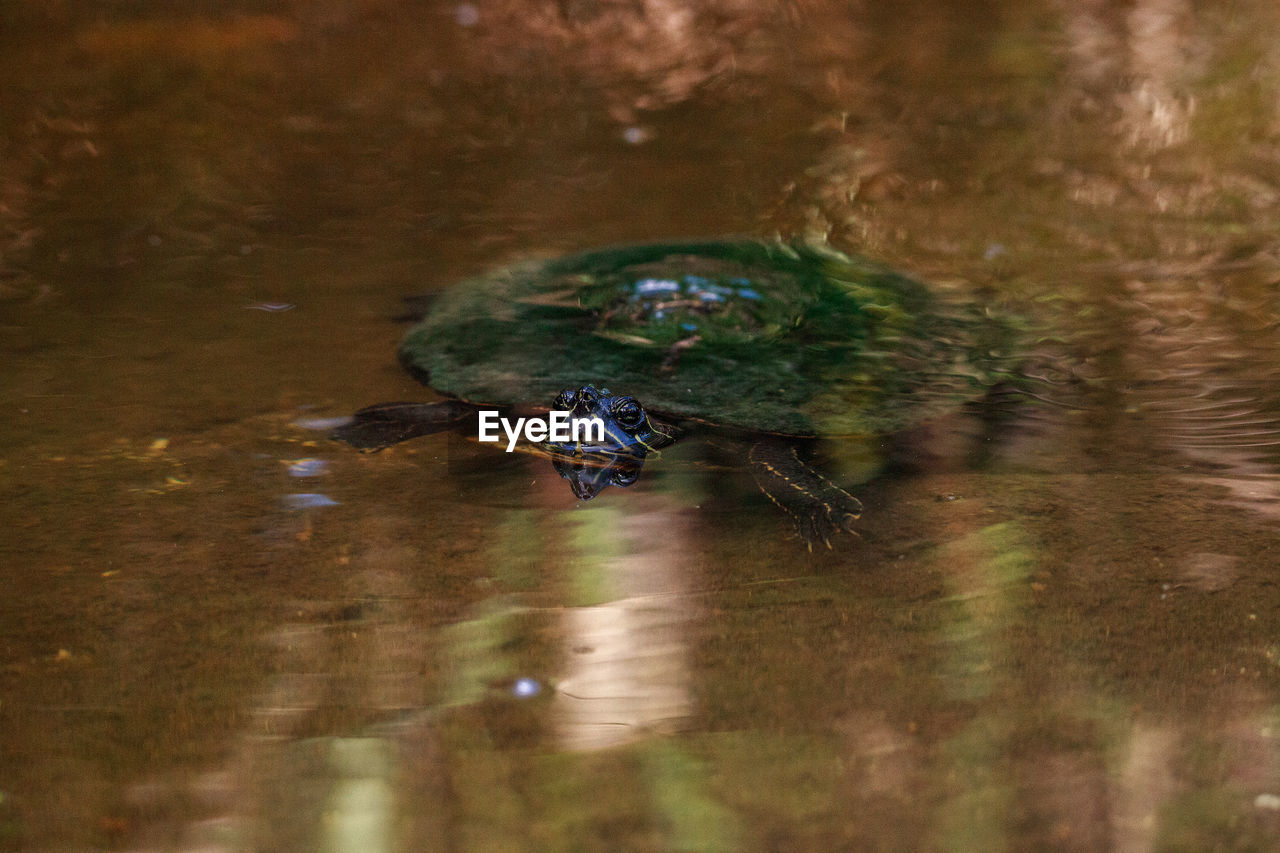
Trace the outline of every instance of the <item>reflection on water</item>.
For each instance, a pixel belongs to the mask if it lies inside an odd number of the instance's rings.
[[[496,2],[13,3],[0,14],[0,512],[0,849],[1262,850],[1280,847],[1280,605],[1274,585],[1278,483],[1280,57],[1276,8],[1259,0],[1212,8],[1179,0],[949,4]],[[619,242],[728,233],[815,237],[882,259],[1023,324],[1028,395],[958,412],[906,435],[817,450],[851,484],[886,461],[888,473],[859,487],[859,536],[810,555],[754,487],[738,449],[680,445],[645,463],[645,478],[580,506],[550,469],[435,435],[366,456],[304,430],[378,399],[430,399],[394,362],[399,300],[515,259]]]
[[[573,751],[605,748],[633,742],[680,724],[694,711],[687,659],[691,640],[689,633],[695,615],[690,594],[697,581],[696,569],[687,555],[690,537],[688,522],[677,509],[647,508],[648,501],[638,499],[639,506],[626,505],[622,518],[616,511],[579,512],[575,538],[580,553],[568,558],[576,571],[595,578],[574,580],[577,585],[594,587],[605,601],[585,601],[563,611],[561,629],[565,638],[565,667],[557,685],[555,723],[565,748]]]

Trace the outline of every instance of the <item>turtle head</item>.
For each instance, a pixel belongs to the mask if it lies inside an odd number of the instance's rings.
[[[593,384],[564,389],[557,397],[552,406],[552,410],[569,412],[573,420],[599,419],[603,426],[603,439],[580,442],[574,449],[583,452],[601,452],[643,455],[666,446],[674,441],[675,437],[671,428],[653,420],[639,401],[627,395],[615,395],[605,388],[597,389]]]

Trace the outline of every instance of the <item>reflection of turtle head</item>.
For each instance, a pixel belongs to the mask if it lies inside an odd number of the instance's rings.
[[[632,397],[624,395],[612,395],[608,389],[598,389],[591,385],[562,390],[552,405],[552,410],[569,412],[573,421],[599,420],[603,427],[603,435],[587,435],[570,445],[556,445],[557,450],[591,453],[625,454],[641,459],[649,452],[657,450],[671,443],[675,438],[669,430],[651,419],[641,404]]]
[[[622,455],[604,452],[590,453],[557,453],[552,456],[553,465],[558,474],[570,483],[571,489],[577,498],[584,501],[592,499],[610,485],[625,487],[632,485],[638,478],[643,464],[643,455],[626,454]]]

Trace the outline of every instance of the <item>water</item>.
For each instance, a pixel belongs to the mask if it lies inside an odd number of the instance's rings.
[[[1275,583],[1280,475],[1279,323],[1280,65],[1273,5],[1247,0],[1210,10],[1175,0],[1128,3],[805,4],[421,3],[51,4],[18,0],[0,10],[0,408],[0,849],[1196,850],[1280,847],[1280,594]],[[304,428],[376,401],[430,399],[394,362],[401,300],[515,259],[622,241],[735,233],[823,237],[1024,317],[1037,400],[963,412],[895,440],[888,474],[862,483],[890,450],[836,445],[819,452],[865,504],[858,532],[810,554],[752,482],[739,448],[683,443],[647,465],[639,482],[580,505],[546,464],[439,435],[370,456]]]

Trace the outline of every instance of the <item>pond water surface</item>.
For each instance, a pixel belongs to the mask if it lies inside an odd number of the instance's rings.
[[[10,0],[0,7],[0,691],[0,850],[1280,850],[1280,12],[1270,1],[907,2],[249,0],[189,3]],[[433,291],[498,264],[612,243],[727,234],[830,241],[1023,320],[1027,393],[958,411],[868,453],[832,442],[817,452],[866,507],[856,532],[810,552],[753,482],[740,449],[682,443],[649,463],[637,484],[579,503],[546,463],[441,435],[362,455],[309,427],[378,400],[432,400],[395,362],[403,297]]]

